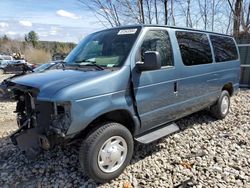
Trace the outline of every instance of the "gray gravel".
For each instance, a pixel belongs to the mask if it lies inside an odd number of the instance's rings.
[[[217,121],[209,116],[208,112],[203,111],[179,120],[177,123],[182,128],[181,132],[165,138],[151,144],[147,145],[136,144],[135,149],[134,156],[131,163],[120,177],[108,183],[97,186],[104,187],[195,187],[199,188],[204,187],[250,187],[250,90],[241,91],[231,99],[231,113],[223,120]],[[79,168],[78,157],[78,144],[63,148],[57,147],[50,152],[46,152],[40,155],[36,160],[32,161],[27,160],[9,140],[8,135],[17,128],[15,124],[15,115],[11,112],[14,110],[15,104],[11,102],[0,103],[0,187],[95,187],[95,183],[84,176]]]

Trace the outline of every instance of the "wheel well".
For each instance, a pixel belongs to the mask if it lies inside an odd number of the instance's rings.
[[[128,111],[124,110],[116,110],[104,114],[100,116],[91,122],[88,127],[81,132],[78,136],[78,137],[82,138],[84,137],[97,128],[101,123],[106,122],[116,122],[121,124],[128,128],[132,135],[134,134],[135,128],[135,124],[133,119],[131,115]]]
[[[233,87],[232,83],[227,83],[227,84],[223,86],[222,91],[224,90],[228,91],[229,95],[232,96],[234,91],[233,92]]]

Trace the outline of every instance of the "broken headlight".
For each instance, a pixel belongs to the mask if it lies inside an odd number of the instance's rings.
[[[56,133],[62,135],[60,136],[64,136],[69,127],[71,123],[71,115],[70,111],[71,107],[71,103],[69,102],[64,102],[62,103],[54,103],[54,113],[51,117],[52,122],[51,123],[52,127],[51,127]]]

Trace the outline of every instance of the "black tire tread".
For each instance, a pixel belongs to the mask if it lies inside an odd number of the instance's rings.
[[[211,106],[210,111],[212,116],[217,119],[224,119],[227,114],[225,115],[222,114],[221,111],[220,107],[221,103],[220,105],[223,96],[226,95],[228,96],[229,100],[229,108],[230,106],[230,96],[228,92],[229,91],[223,90],[221,93],[220,97],[219,98],[215,104]]]

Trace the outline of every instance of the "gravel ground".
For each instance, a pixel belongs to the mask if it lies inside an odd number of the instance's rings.
[[[179,120],[177,123],[183,131],[148,145],[136,144],[135,149],[134,156],[131,163],[120,177],[108,183],[97,186],[104,187],[122,187],[126,188],[137,187],[226,187],[250,187],[250,90],[241,91],[231,99],[231,113],[223,120],[217,121],[209,116],[208,112],[203,111]],[[42,153],[35,161],[27,160],[9,140],[8,135],[17,128],[15,124],[15,116],[12,112],[16,106],[13,102],[0,102],[0,187],[96,187],[95,183],[83,176],[79,166],[78,160],[77,145],[63,148],[58,147],[49,152]]]

